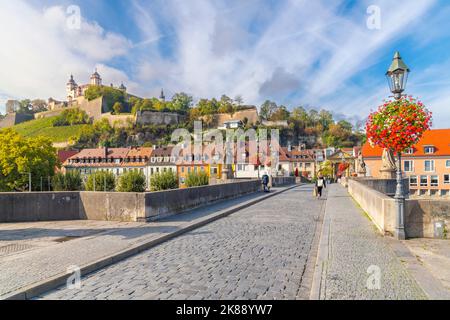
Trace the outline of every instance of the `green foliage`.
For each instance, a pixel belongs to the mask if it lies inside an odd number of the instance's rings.
[[[261,118],[266,120],[270,120],[271,117],[276,110],[278,108],[276,103],[268,100],[266,100],[261,106],[260,110],[260,114],[259,112]]]
[[[25,138],[12,129],[0,130],[0,191],[23,191],[28,189],[29,172],[31,174],[33,190],[39,190],[40,182],[41,177],[53,176],[55,167],[58,163],[56,155],[56,151],[49,139],[41,137],[31,138]]]
[[[132,111],[131,109],[132,114],[136,114],[138,110],[139,111],[156,111],[156,110],[153,105],[154,101],[151,99],[134,99],[133,102]]]
[[[320,165],[319,173],[320,173],[325,177],[329,177],[333,176],[334,171],[333,167],[333,163],[332,165],[331,161],[328,160],[324,162]]]
[[[192,106],[193,100],[192,96],[190,96],[185,93],[181,92],[182,93],[176,93],[172,98],[171,111],[181,113],[187,113]]]
[[[114,191],[116,183],[114,174],[108,171],[97,171],[89,176],[85,185],[85,189],[88,191],[102,191],[100,192],[107,191]]]
[[[202,171],[197,172],[193,171],[189,173],[188,173],[186,177],[185,184],[188,187],[193,187],[209,185],[209,178],[206,172]]]
[[[63,111],[62,112],[59,116],[55,117],[52,121],[52,123],[54,127],[63,126],[70,126],[82,124],[88,124],[90,121],[89,117],[85,111],[77,108],[73,109],[67,109]]]
[[[117,191],[122,192],[144,192],[146,188],[146,179],[144,174],[140,171],[138,171],[132,170],[127,172],[120,176],[118,184]]]
[[[166,171],[166,172],[157,173],[151,176],[150,185],[151,192],[152,191],[160,191],[164,190],[177,189],[178,187],[178,178],[176,174],[174,172],[170,171]]]
[[[109,111],[112,111],[114,104],[118,102],[122,104],[122,105],[126,105],[126,93],[119,89],[110,87],[102,86],[97,86],[91,85],[85,92],[85,96],[88,101],[91,101],[103,96],[106,102],[106,106]]]
[[[76,136],[72,137],[71,141],[72,140],[78,148],[87,148],[92,147],[94,148],[99,146],[106,147],[120,147],[125,145],[127,136],[126,128],[113,128],[107,119],[104,118],[98,121],[97,121],[91,126],[85,128]]]
[[[231,115],[233,115],[236,110],[236,108],[232,99],[225,95],[222,95],[222,96],[219,102],[219,107],[218,112],[221,113],[227,113]]]
[[[114,114],[118,115],[119,114],[123,112],[124,112],[124,108],[122,104],[123,103],[117,102],[113,105],[113,108]]]
[[[81,191],[83,183],[82,180],[80,173],[77,171],[69,171],[64,174],[62,173],[58,173],[52,178],[52,182],[53,190],[56,191]]]

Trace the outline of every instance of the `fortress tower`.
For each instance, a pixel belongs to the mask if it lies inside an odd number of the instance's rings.
[[[94,73],[91,75],[90,80],[90,84],[92,85],[101,86],[102,84],[102,80],[96,69]]]

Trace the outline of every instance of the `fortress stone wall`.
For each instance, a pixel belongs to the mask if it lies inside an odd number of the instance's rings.
[[[164,112],[142,111],[138,111],[136,117],[136,123],[142,125],[176,125],[186,120],[186,116],[181,114]]]
[[[211,126],[216,127],[222,127],[226,121],[239,120],[244,122],[245,119],[247,119],[249,124],[254,124],[258,122],[259,120],[258,112],[256,107],[251,107],[238,111],[231,115],[232,114],[225,113],[213,115]]]
[[[6,115],[6,117],[2,120],[0,120],[0,129],[11,127],[13,126],[33,119],[33,115],[24,114],[10,113]]]

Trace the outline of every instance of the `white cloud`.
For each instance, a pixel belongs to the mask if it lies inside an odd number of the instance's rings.
[[[144,96],[157,96],[162,86],[167,96],[180,91],[191,93],[197,98],[242,95],[245,102],[260,105],[265,99],[275,99],[281,103],[292,105],[301,104],[327,108],[354,117],[365,117],[371,108],[375,108],[388,93],[383,74],[354,84],[352,78],[363,73],[382,58],[394,54],[385,50],[401,36],[410,36],[418,42],[422,39],[413,32],[437,0],[416,0],[412,6],[409,1],[366,0],[357,4],[342,15],[344,1],[315,1],[297,0],[265,3],[257,0],[237,1],[206,1],[202,0],[151,2],[131,1],[131,13],[138,30],[136,34],[140,39],[133,44],[123,36],[105,30],[95,22],[83,20],[81,33],[66,29],[65,12],[62,7],[52,7],[42,11],[37,11],[21,1],[0,1],[0,38],[6,50],[0,50],[0,91],[7,97],[64,97],[64,85],[70,73],[74,73],[79,84],[86,81],[96,65],[106,84],[124,82],[131,92]],[[449,114],[446,110],[445,86],[438,87],[425,85],[441,68],[424,72],[423,78],[416,78],[410,85],[412,91],[425,95],[439,114]],[[373,4],[381,6],[382,30],[369,30],[366,26],[366,8]],[[107,65],[114,57],[121,57],[126,65],[127,73]],[[430,30],[434,39],[442,33]],[[160,47],[170,47],[169,53]]]
[[[6,97],[15,98],[21,98],[52,97],[60,99],[65,99],[65,85],[70,74],[74,74],[80,83],[87,82],[90,74],[97,63],[106,62],[111,58],[125,54],[131,44],[123,36],[105,31],[95,23],[89,22],[83,19],[80,30],[71,30],[67,28],[65,8],[59,7],[51,7],[40,11],[21,1],[0,1],[0,38],[2,49],[0,53],[0,69],[3,73],[0,77],[0,89]],[[105,75],[105,80],[109,81]]]

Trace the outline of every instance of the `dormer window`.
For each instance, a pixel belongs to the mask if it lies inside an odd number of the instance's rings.
[[[427,154],[432,154],[436,151],[435,150],[434,146],[425,146],[424,149],[424,153]]]
[[[413,154],[414,153],[414,149],[413,148],[410,148],[406,149],[404,153],[407,154]]]

